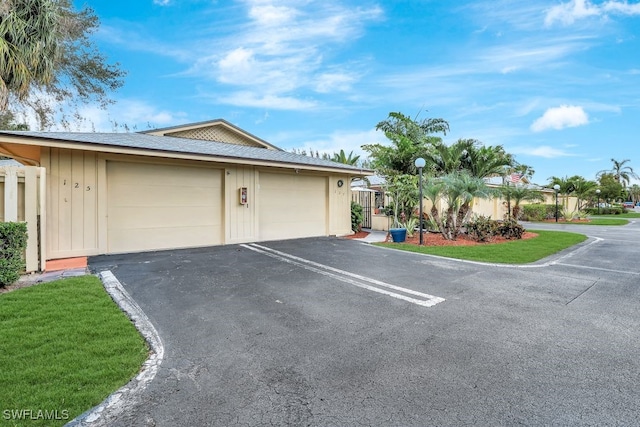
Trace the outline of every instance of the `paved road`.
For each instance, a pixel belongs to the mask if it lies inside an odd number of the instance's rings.
[[[94,272],[110,268],[151,319],[165,342],[165,359],[157,375],[131,412],[114,424],[124,426],[221,426],[306,425],[319,426],[612,425],[638,425],[640,417],[640,311],[640,226],[636,223],[623,227],[559,226],[594,236],[574,252],[566,252],[541,266],[517,268],[481,265],[393,251],[342,239],[323,238],[119,256],[102,256],[89,260]]]

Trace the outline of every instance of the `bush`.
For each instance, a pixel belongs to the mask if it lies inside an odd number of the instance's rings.
[[[547,205],[541,204],[529,204],[521,206],[521,219],[527,221],[542,221],[546,219],[547,211]]]
[[[492,237],[496,235],[498,231],[498,222],[488,217],[481,215],[470,221],[466,225],[467,234],[471,236],[475,240],[479,242],[486,242],[491,241]]]
[[[521,217],[520,219],[526,221],[543,221],[546,219],[551,219],[555,218],[556,206],[555,204],[529,204],[521,206],[522,210]],[[559,204],[558,209],[558,214],[560,217],[562,208]]]
[[[625,212],[625,209],[621,207],[603,207],[598,210],[598,208],[588,208],[584,210],[587,214],[592,215],[598,215],[596,214],[605,215],[619,215]]]
[[[351,200],[351,225],[352,231],[356,232],[361,231],[361,225],[364,219],[363,207],[357,203]]]
[[[27,230],[26,223],[6,222],[0,224],[0,288],[12,284],[20,277],[20,273],[24,271],[25,265],[23,254],[26,247],[27,239]]]
[[[511,219],[512,220],[506,220],[501,223],[498,228],[498,233],[503,237],[507,239],[521,239],[525,231],[524,227],[515,220]]]

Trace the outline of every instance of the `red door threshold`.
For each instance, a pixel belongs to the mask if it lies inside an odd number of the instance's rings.
[[[46,262],[46,270],[47,272],[63,270],[83,268],[87,268],[87,257],[75,257],[71,258],[48,260]]]

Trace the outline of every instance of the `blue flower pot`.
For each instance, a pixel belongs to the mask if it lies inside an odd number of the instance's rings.
[[[406,228],[391,228],[389,231],[392,237],[393,242],[396,243],[400,243],[405,241],[407,232]]]

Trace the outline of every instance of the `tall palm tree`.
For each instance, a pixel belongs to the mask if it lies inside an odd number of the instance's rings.
[[[598,172],[597,177],[605,173],[609,173],[613,174],[616,180],[625,188],[630,182],[631,178],[639,179],[640,177],[634,172],[633,168],[625,164],[631,161],[628,159],[618,161],[612,158],[611,161],[613,163],[613,167],[611,169]]]
[[[14,94],[19,99],[24,99],[29,94],[31,86],[44,87],[55,79],[56,66],[62,47],[60,43],[61,37],[59,22],[61,18],[59,14],[60,10],[55,2],[44,0],[7,0],[0,8],[0,111],[4,111],[8,104],[9,94]]]

